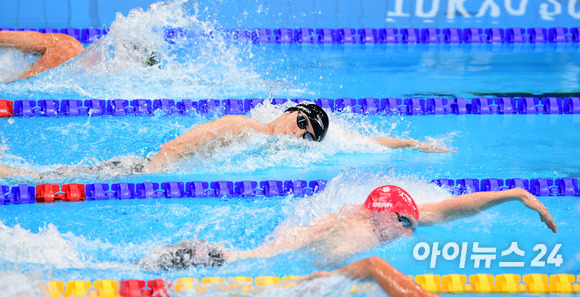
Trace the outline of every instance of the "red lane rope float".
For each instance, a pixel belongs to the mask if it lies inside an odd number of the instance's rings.
[[[10,117],[14,116],[13,107],[13,103],[12,101],[4,100],[0,100],[0,118],[5,117]]]

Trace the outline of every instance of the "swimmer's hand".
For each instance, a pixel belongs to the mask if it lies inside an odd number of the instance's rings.
[[[548,227],[550,229],[555,233],[557,233],[557,227],[553,219],[545,206],[533,195],[527,191],[523,189],[517,188],[517,189],[516,197],[520,199],[523,204],[527,207],[539,213],[542,222],[544,222]]]
[[[457,151],[452,150],[448,148],[443,144],[424,142],[417,142],[416,148],[420,151],[422,152],[435,153],[457,153]]]
[[[358,261],[354,262],[342,268],[332,271],[319,271],[315,272],[310,275],[300,279],[299,282],[311,280],[317,278],[326,277],[337,274],[341,274],[353,279],[372,279],[390,296],[419,296],[432,297],[437,295],[424,290],[405,275],[393,267],[386,261],[378,257],[371,257]]]
[[[422,152],[437,153],[456,153],[456,152],[446,147],[444,144],[435,142],[422,142],[412,139],[401,139],[386,137],[371,137],[372,140],[380,145],[394,149],[414,149],[418,150]]]

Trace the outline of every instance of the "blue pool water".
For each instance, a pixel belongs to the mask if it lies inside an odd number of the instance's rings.
[[[41,278],[64,280],[86,279],[93,280],[110,278],[117,279],[142,278],[140,279],[219,276],[306,275],[314,270],[332,268],[343,264],[323,264],[326,258],[315,250],[300,251],[265,259],[240,261],[219,268],[191,269],[183,271],[151,272],[143,271],[131,264],[145,255],[153,245],[160,243],[173,243],[185,238],[199,238],[223,243],[230,248],[243,249],[257,247],[272,229],[286,219],[293,223],[305,223],[312,216],[319,216],[346,203],[363,203],[359,194],[383,183],[398,183],[410,191],[417,201],[429,201],[449,196],[433,186],[417,180],[394,176],[378,176],[356,170],[352,170],[332,180],[324,194],[301,200],[294,198],[219,199],[215,198],[195,199],[191,198],[173,199],[60,203],[46,205],[4,206],[1,240],[7,248],[2,252],[4,270],[13,271],[15,265],[20,270],[42,272]],[[518,274],[537,273],[578,273],[577,255],[578,243],[573,239],[576,235],[578,203],[571,197],[547,197],[540,199],[550,210],[558,225],[559,233],[554,234],[546,228],[535,213],[514,202],[500,206],[477,216],[436,226],[419,228],[412,238],[404,238],[346,259],[344,263],[370,256],[381,256],[405,273],[411,275],[430,273],[442,275],[456,273],[465,274],[486,273],[491,274],[514,273]],[[461,269],[459,258],[449,261],[439,258],[434,269],[429,268],[429,260],[418,261],[411,252],[418,243],[432,244],[438,241],[441,250],[448,243],[468,244],[466,267]],[[532,249],[538,244],[544,244],[551,252],[556,244],[562,244],[559,253],[564,261],[559,267],[549,264],[544,267],[529,267],[538,253]],[[482,247],[497,248],[499,258],[488,268],[474,268],[474,262],[470,260],[472,246],[476,241]],[[513,241],[526,253],[524,257],[500,257],[499,252],[506,250]],[[526,266],[522,268],[498,268],[499,261],[524,261]]]
[[[140,279],[219,276],[304,275],[316,270],[333,268],[369,256],[381,256],[409,276],[427,273],[442,274],[561,273],[580,274],[578,230],[580,205],[578,197],[540,197],[556,221],[559,233],[551,233],[534,212],[513,201],[470,218],[418,229],[412,238],[404,238],[335,263],[325,263],[325,255],[313,250],[303,250],[271,258],[240,261],[224,267],[148,273],[131,264],[146,254],[156,244],[195,238],[218,242],[239,250],[257,247],[278,224],[304,224],[346,204],[360,204],[373,188],[390,182],[406,188],[419,203],[444,199],[452,195],[428,182],[435,178],[579,178],[578,137],[580,118],[576,115],[363,116],[347,112],[330,114],[331,126],[324,143],[308,143],[283,137],[254,135],[241,142],[206,154],[198,154],[160,174],[122,175],[113,170],[89,175],[75,172],[80,165],[97,165],[113,157],[130,166],[133,157],[154,154],[163,143],[187,131],[192,126],[214,119],[218,115],[167,116],[159,113],[151,117],[44,117],[1,119],[0,124],[0,162],[30,170],[45,172],[67,165],[70,176],[39,181],[24,177],[0,178],[0,184],[145,182],[183,181],[325,179],[330,180],[325,191],[310,197],[203,198],[164,199],[20,205],[7,205],[0,207],[0,277],[12,285],[0,285],[7,292],[29,292],[30,284],[47,280]],[[557,93],[563,96],[580,93],[580,56],[577,44],[553,45],[434,45],[316,46],[231,44],[218,37],[187,39],[168,45],[159,28],[173,26],[210,31],[219,24],[199,20],[177,3],[117,18],[108,37],[90,46],[82,56],[59,68],[32,79],[0,85],[1,99],[146,99],[308,98],[463,97],[468,99],[483,96]],[[475,268],[469,257],[464,268],[459,268],[459,260],[438,259],[434,268],[412,256],[414,247],[423,242],[429,244],[467,243],[471,252],[474,243],[504,251],[514,242],[525,252],[523,268],[498,268],[499,257],[489,268]],[[435,154],[384,149],[366,140],[364,136],[406,137],[443,144],[458,151],[454,154]],[[3,78],[16,75],[36,58],[5,50],[0,55]],[[532,249],[538,244],[545,245],[549,252],[560,243],[561,266],[530,267],[537,252]],[[249,112],[251,117],[266,123],[280,115],[284,109],[267,103]],[[143,51],[132,46],[159,51],[163,61],[161,69],[142,67]],[[330,282],[325,289],[348,292],[353,282],[340,279],[340,286]]]

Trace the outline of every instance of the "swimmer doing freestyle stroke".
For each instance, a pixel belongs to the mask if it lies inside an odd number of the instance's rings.
[[[176,138],[162,145],[160,150],[151,158],[137,158],[130,168],[121,167],[120,170],[125,170],[122,174],[140,174],[161,172],[170,165],[201,151],[211,150],[221,146],[225,146],[242,139],[253,133],[258,133],[270,135],[284,135],[297,138],[302,138],[313,141],[323,141],[329,126],[329,118],[325,111],[315,103],[309,102],[303,102],[295,106],[288,108],[283,114],[268,124],[263,124],[246,116],[240,115],[228,115],[212,121],[198,125]],[[105,167],[119,167],[119,161],[106,161],[103,165],[93,167],[85,166],[78,166],[70,170],[70,166],[64,166],[48,173],[39,173],[27,171],[17,168],[13,168],[0,164],[0,178],[13,175],[27,175],[42,179],[49,178],[57,178],[81,173],[96,174]],[[400,139],[385,137],[370,137],[371,140],[385,147],[396,149],[414,149],[424,152],[445,153],[453,151],[445,147],[421,142],[411,139]]]
[[[40,74],[44,72],[55,68],[79,55],[85,48],[77,39],[66,34],[58,33],[42,33],[34,31],[0,31],[0,48],[12,48],[28,54],[33,54],[39,56],[37,60],[32,64],[30,68],[20,75],[17,79],[26,79]],[[157,53],[153,51],[149,51],[134,44],[125,44],[126,47],[143,52],[144,55],[143,60],[145,66],[151,66],[159,64],[159,58]]]
[[[417,205],[409,194],[398,186],[387,185],[375,189],[368,196],[363,205],[344,205],[337,211],[316,219],[306,226],[280,224],[267,238],[271,238],[256,248],[248,250],[238,250],[226,249],[223,245],[200,240],[191,240],[187,239],[171,245],[157,245],[142,259],[138,263],[143,269],[154,270],[182,269],[197,266],[217,266],[243,259],[272,257],[281,254],[304,249],[328,257],[328,260],[339,260],[357,253],[366,251],[404,236],[412,236],[416,227],[433,225],[474,215],[489,208],[510,201],[518,201],[528,208],[537,212],[550,230],[557,232],[556,224],[546,208],[536,197],[525,190],[518,188],[495,192],[479,192],[461,195],[438,202],[421,204]]]

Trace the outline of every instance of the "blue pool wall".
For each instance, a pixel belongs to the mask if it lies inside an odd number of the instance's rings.
[[[580,25],[580,0],[418,0],[365,0],[358,1],[336,0],[305,0],[301,1],[285,0],[225,0],[221,1],[199,0],[185,4],[191,6],[198,5],[207,20],[216,20],[223,28],[298,27],[331,28],[350,27],[355,28],[370,27],[419,28],[436,27],[441,28],[456,27],[460,28],[473,27],[483,28],[492,27],[508,28],[513,27],[574,27]],[[156,0],[12,0],[0,2],[0,27],[19,28],[32,28],[53,27],[57,28],[76,27],[93,27],[98,28],[111,25],[117,12],[125,15],[133,8],[140,7],[145,9]]]

